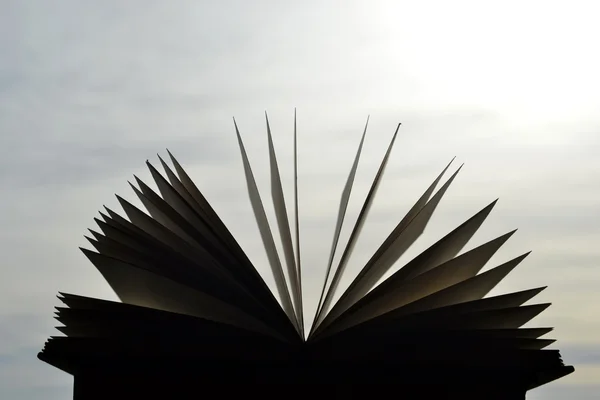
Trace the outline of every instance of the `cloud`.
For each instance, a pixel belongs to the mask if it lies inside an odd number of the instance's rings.
[[[600,343],[583,344],[579,343],[562,343],[561,346],[563,357],[569,357],[569,359],[573,360],[572,362],[582,366],[595,366],[600,368]]]
[[[580,400],[591,400],[596,399],[600,389],[600,385],[593,384],[581,385],[568,385],[553,384],[535,389],[527,393],[527,400],[557,400],[566,398],[570,398]]]
[[[372,117],[342,237],[346,238],[397,123],[403,124],[380,192],[348,270],[351,279],[453,155],[466,164],[444,199],[426,232],[396,268],[497,197],[501,200],[469,247],[518,227],[519,231],[491,261],[490,266],[529,250],[535,252],[500,286],[499,292],[550,284],[540,299],[555,304],[536,320],[536,325],[557,326],[554,336],[566,362],[583,365],[582,380],[564,386],[559,382],[533,392],[528,398],[592,398],[592,378],[598,378],[596,346],[600,325],[597,320],[600,223],[597,211],[600,137],[598,60],[592,50],[598,27],[591,19],[595,14],[578,3],[566,10],[547,4],[536,7],[511,2],[499,10],[464,1],[449,7],[442,2],[403,4],[384,0],[373,3],[351,2],[342,7],[314,0],[293,5],[275,2],[224,1],[217,4],[189,1],[175,6],[156,1],[118,2],[66,1],[53,5],[27,1],[5,1],[0,21],[0,134],[1,206],[0,338],[4,347],[0,354],[0,397],[24,399],[69,397],[70,380],[34,358],[47,336],[54,333],[51,315],[58,289],[111,299],[115,295],[75,247],[86,244],[82,237],[103,204],[119,211],[114,192],[138,204],[126,182],[135,174],[150,182],[144,163],[147,158],[157,166],[156,154],[169,147],[191,174],[268,281],[272,281],[248,201],[231,116],[238,121],[261,190],[268,199],[268,162],[263,111],[268,110],[288,197],[291,193],[292,114],[298,108],[302,250],[305,268],[307,307],[320,289],[341,192],[368,114]]]
[[[111,176],[127,174],[136,169],[147,159],[152,158],[153,163],[159,165],[155,160],[158,152],[165,159],[169,159],[164,146],[167,146],[183,158],[200,157],[206,165],[228,162],[219,139],[207,136],[199,138],[175,139],[167,141],[126,140],[101,140],[97,142],[83,139],[71,138],[62,142],[54,141],[42,138],[38,141],[34,141],[16,151],[6,150],[0,164],[0,168],[13,172],[3,176],[0,183],[11,187],[15,190],[22,189],[58,186],[84,185],[88,182],[93,183]]]

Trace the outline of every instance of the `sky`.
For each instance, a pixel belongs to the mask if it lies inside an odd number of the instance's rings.
[[[294,107],[298,113],[301,236],[306,314],[312,314],[324,275],[340,196],[368,114],[370,122],[342,237],[345,241],[397,123],[403,123],[381,188],[347,272],[352,277],[452,157],[465,164],[420,240],[395,264],[396,269],[496,198],[501,199],[468,248],[519,228],[486,269],[532,249],[532,254],[497,287],[494,294],[549,285],[535,300],[554,303],[530,325],[549,326],[566,363],[576,366],[575,374],[528,393],[527,400],[596,399],[600,390],[600,169],[600,57],[597,50],[599,6],[593,1],[349,1],[176,1],[0,0],[0,238],[0,399],[71,399],[72,378],[35,358],[48,336],[56,334],[52,317],[58,291],[116,300],[116,296],[78,249],[103,204],[118,210],[115,192],[138,205],[127,183],[135,174],[150,184],[145,159],[155,164],[170,149],[194,179],[270,285],[272,281],[250,207],[231,117],[235,115],[271,217],[264,110],[268,110],[288,202],[292,194],[292,126]]]

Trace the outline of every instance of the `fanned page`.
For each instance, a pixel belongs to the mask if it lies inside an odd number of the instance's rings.
[[[390,160],[400,127],[398,123],[345,244],[340,239],[361,158],[371,157],[363,152],[367,129],[365,125],[339,201],[331,249],[324,266],[325,275],[316,310],[304,309],[301,258],[298,140],[297,121],[294,113],[293,136],[293,195],[293,209],[288,209],[286,177],[282,176],[271,124],[266,120],[270,193],[276,221],[269,221],[263,200],[238,125],[234,122],[234,131],[241,155],[248,196],[276,285],[272,292],[214,209],[172,153],[160,161],[164,174],[146,161],[157,191],[135,176],[130,186],[146,211],[117,196],[125,216],[107,207],[95,221],[98,226],[86,237],[94,250],[81,249],[121,300],[114,302],[61,292],[55,315],[62,335],[49,338],[38,358],[80,379],[108,369],[113,377],[137,375],[133,382],[169,380],[171,385],[197,384],[184,377],[197,376],[214,383],[245,382],[343,385],[413,383],[425,376],[433,382],[468,386],[473,379],[504,386],[508,379],[519,383],[519,390],[528,390],[571,373],[575,369],[564,364],[557,350],[548,349],[556,340],[545,337],[553,328],[523,326],[547,308],[549,303],[529,304],[545,287],[485,297],[530,254],[521,254],[481,272],[515,231],[508,232],[465,250],[496,204],[494,200],[386,278],[379,282],[424,232],[443,197],[447,195],[462,165],[442,182],[454,159],[440,168],[421,196],[345,288],[340,286],[347,268]],[[306,312],[315,317],[311,327],[304,324]]]

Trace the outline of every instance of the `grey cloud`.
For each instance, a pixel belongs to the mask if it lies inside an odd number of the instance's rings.
[[[563,355],[563,359],[568,358],[574,365],[589,366],[587,365],[600,367],[600,343],[583,344],[575,343],[561,342],[561,354]]]
[[[31,143],[31,147],[25,147],[12,151],[7,151],[0,163],[0,168],[10,172],[3,176],[0,183],[14,189],[45,186],[66,185],[80,185],[100,179],[105,179],[126,173],[143,165],[144,160],[151,159],[151,163],[159,168],[159,162],[156,156],[157,152],[164,159],[170,163],[166,147],[177,157],[191,159],[200,157],[203,164],[214,164],[228,161],[228,153],[224,152],[220,141],[207,136],[197,138],[166,140],[161,143],[149,141],[130,141],[95,143],[75,139],[62,142],[52,141]]]
[[[36,399],[40,398],[49,399],[66,399],[72,396],[72,378],[58,371],[54,371],[48,366],[40,362],[36,357],[37,352],[33,347],[16,352],[7,358],[5,362],[0,361],[0,397],[8,399]]]
[[[29,400],[30,399],[63,400],[70,398],[73,392],[72,383],[66,383],[60,386],[56,385],[45,385],[27,386],[15,387],[11,385],[0,388],[0,394],[2,398],[11,399]]]
[[[47,336],[53,333],[51,315],[57,290],[71,289],[82,294],[110,298],[111,292],[76,248],[100,206],[116,192],[131,200],[135,197],[124,182],[143,169],[146,158],[158,166],[156,155],[168,147],[191,173],[262,272],[267,270],[249,206],[230,117],[237,117],[265,200],[269,197],[263,110],[269,111],[281,162],[290,155],[292,107],[299,107],[302,233],[308,297],[321,283],[339,197],[367,114],[371,114],[371,124],[347,221],[351,226],[396,123],[404,123],[379,196],[355,256],[360,261],[369,256],[451,157],[467,163],[415,250],[437,239],[499,195],[500,202],[475,241],[515,228],[521,229],[501,257],[533,248],[531,260],[513,275],[518,284],[553,284],[552,300],[557,303],[542,320],[565,330],[564,361],[591,365],[597,362],[597,349],[576,346],[586,327],[587,309],[560,306],[567,298],[593,298],[598,280],[594,265],[599,256],[593,242],[599,237],[597,203],[599,124],[597,115],[569,115],[560,123],[543,122],[551,114],[532,122],[520,120],[528,111],[517,113],[496,99],[503,94],[491,91],[487,97],[464,98],[470,89],[468,78],[453,96],[431,87],[430,81],[439,82],[438,72],[455,79],[438,56],[451,47],[452,31],[441,45],[424,37],[425,49],[410,44],[432,28],[424,25],[413,31],[397,31],[418,23],[407,14],[379,5],[348,4],[342,8],[316,0],[301,3],[229,1],[214,3],[188,1],[174,7],[158,1],[67,1],[52,3],[22,0],[4,2],[0,22],[0,182],[3,188],[0,219],[3,262],[1,273],[0,342],[7,347],[0,354],[0,398],[69,398],[71,383],[63,374],[36,361],[35,354]],[[599,387],[555,384],[531,393],[527,399],[556,398],[596,399]],[[397,12],[406,19],[381,22]],[[596,87],[590,74],[589,91]]]
[[[31,341],[37,339],[42,338],[47,324],[50,319],[46,318],[40,319],[40,314],[30,313],[15,313],[7,314],[3,311],[0,315],[1,326],[0,333],[0,354],[4,359],[14,357],[19,358],[25,353],[31,353]]]
[[[566,398],[581,400],[594,400],[598,398],[598,393],[600,393],[600,385],[588,384],[590,385],[569,385],[553,384],[536,389],[535,389],[527,394],[527,400],[562,400]]]

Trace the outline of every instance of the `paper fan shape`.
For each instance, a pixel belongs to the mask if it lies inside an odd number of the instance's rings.
[[[127,219],[107,208],[96,221],[99,228],[87,238],[95,250],[81,249],[120,298],[121,303],[61,293],[59,297],[65,307],[57,307],[56,318],[64,336],[51,337],[37,357],[75,377],[74,399],[119,398],[194,398],[208,395],[224,397],[248,396],[302,398],[388,396],[393,393],[401,398],[523,399],[526,391],[573,372],[573,367],[564,365],[558,351],[545,348],[555,341],[543,338],[552,328],[522,328],[550,304],[523,305],[545,288],[539,288],[492,297],[484,297],[528,255],[524,254],[480,274],[487,262],[515,231],[461,253],[495,205],[493,201],[383,281],[377,284],[423,232],[460,167],[435,191],[451,164],[444,169],[384,241],[348,287],[334,301],[347,265],[382,179],[398,130],[393,136],[346,244],[340,244],[340,235],[367,130],[366,125],[341,198],[326,275],[312,326],[305,327],[300,251],[296,137],[296,119],[294,115],[294,207],[287,207],[268,119],[267,124],[271,186],[277,229],[269,222],[237,125],[235,129],[243,162],[249,197],[275,282],[273,294],[233,236],[177,160],[169,153],[172,167],[160,158],[164,175],[147,162],[158,193],[136,177],[132,187],[147,213],[117,195]]]

